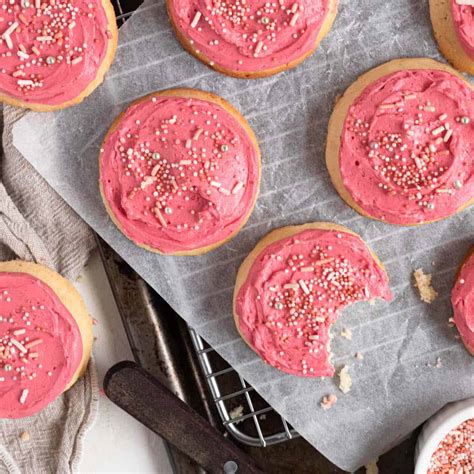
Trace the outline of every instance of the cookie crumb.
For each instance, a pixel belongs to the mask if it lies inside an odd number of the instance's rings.
[[[332,408],[333,406],[337,401],[337,396],[334,394],[330,394],[328,395],[323,397],[323,398],[320,404],[321,406],[324,410],[328,410]]]
[[[413,274],[415,279],[415,286],[419,289],[420,299],[424,302],[430,304],[437,298],[438,294],[431,284],[432,276],[431,274],[424,274],[422,268],[415,270]]]
[[[435,360],[437,361],[433,364],[429,363],[431,362],[426,363],[426,367],[431,368],[441,368],[442,366],[442,362],[440,357],[439,357]]]
[[[244,409],[245,408],[241,405],[239,405],[231,410],[229,413],[230,418],[233,420],[239,418],[243,415]],[[236,422],[234,423],[237,424],[244,420],[240,420]]]
[[[24,442],[29,441],[31,437],[30,436],[29,432],[25,431],[20,434],[20,440]]]
[[[365,464],[366,474],[378,474],[379,472],[379,470],[377,464],[378,458],[371,461],[366,465]]]
[[[349,367],[345,364],[341,369],[339,373],[339,388],[343,393],[347,393],[351,390],[352,384],[352,379],[349,373]]]
[[[352,340],[352,331],[348,328],[343,328],[343,329],[340,334],[343,337],[349,340]]]
[[[363,354],[360,352],[356,352],[355,356],[354,357],[358,360],[363,360],[364,358]]]

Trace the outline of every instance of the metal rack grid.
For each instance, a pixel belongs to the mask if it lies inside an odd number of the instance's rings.
[[[269,405],[255,392],[254,388],[250,385],[228,364],[219,357],[212,347],[208,346],[204,341],[193,329],[189,328],[191,339],[202,370],[205,377],[218,412],[225,427],[236,440],[247,445],[264,447],[286,441],[299,436],[297,432]],[[120,28],[139,5],[140,0],[112,0],[115,10],[117,23]],[[229,392],[224,394],[224,389],[220,380],[225,376],[234,378]],[[242,412],[236,416],[230,406],[242,407]],[[218,359],[219,368],[214,368]]]
[[[218,411],[224,425],[231,434],[239,441],[247,445],[264,447],[282,442],[298,437],[298,433],[269,405],[255,392],[254,388],[250,385],[228,364],[219,357],[213,348],[206,344],[202,338],[192,328],[188,329],[202,369]],[[221,385],[221,378],[231,376],[238,381],[238,385],[234,382],[229,393],[225,393]],[[233,411],[228,408],[241,402],[242,412],[237,411],[237,415],[233,415]],[[213,358],[219,358],[220,367],[214,368]],[[242,429],[236,425],[242,423]]]
[[[114,7],[116,19],[118,27],[122,26],[125,22],[132,14],[139,5],[134,2],[130,4],[131,2],[124,0],[111,0]]]

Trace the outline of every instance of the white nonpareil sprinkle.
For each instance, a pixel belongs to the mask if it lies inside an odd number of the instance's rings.
[[[446,142],[450,139],[453,133],[453,130],[451,129],[449,129],[446,133],[443,138],[443,141]]]
[[[297,11],[292,17],[290,21],[290,26],[295,26],[297,20],[299,16],[299,14]]]
[[[299,282],[298,282],[302,290],[303,290],[305,294],[309,294],[310,293],[309,289],[306,284],[303,280],[299,280]]]
[[[26,353],[27,351],[27,349],[19,342],[15,339],[12,338],[11,341],[11,343],[17,347],[22,353]]]
[[[435,136],[441,133],[445,130],[445,127],[443,126],[441,126],[435,129],[431,132],[433,136],[434,135]]]
[[[219,192],[225,195],[229,196],[231,194],[230,191],[224,188],[221,187],[217,190],[219,190]]]
[[[191,28],[195,28],[197,25],[201,17],[201,12],[199,11],[197,11],[191,23]]]
[[[242,188],[244,184],[242,182],[238,182],[234,187],[232,190],[232,194],[234,194],[234,195]]]
[[[264,45],[263,41],[259,41],[255,49],[255,54],[259,54],[262,49]]]
[[[18,22],[14,22],[2,35],[4,38],[11,35],[18,27],[19,26]]]
[[[11,49],[13,49],[13,41],[12,41],[10,36],[9,35],[5,35],[4,38],[8,48]]]
[[[24,389],[20,397],[20,403],[23,404],[25,403],[28,395],[29,391],[28,389]]]
[[[155,208],[155,213],[163,227],[166,228],[167,226],[167,225],[166,221],[158,208]]]

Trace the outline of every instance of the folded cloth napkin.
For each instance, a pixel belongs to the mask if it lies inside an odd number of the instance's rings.
[[[13,146],[11,133],[14,122],[27,112],[6,105],[0,112],[0,130],[2,130],[2,154],[0,160],[0,261],[15,258],[43,263],[70,279],[75,278],[84,266],[94,245],[94,240],[89,228],[47,184]],[[17,420],[0,420],[0,473],[68,473],[77,470],[81,455],[84,435],[95,419],[98,403],[98,383],[95,369],[91,361],[85,375],[68,391],[35,416]]]

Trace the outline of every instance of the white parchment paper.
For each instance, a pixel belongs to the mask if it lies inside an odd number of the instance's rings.
[[[395,227],[360,217],[339,198],[329,181],[324,162],[324,149],[328,119],[336,96],[366,70],[393,58],[427,56],[440,59],[431,31],[427,0],[362,0],[342,0],[339,15],[330,34],[313,56],[294,70],[266,79],[249,81],[230,78],[211,71],[183,50],[173,35],[162,0],[147,0],[121,30],[118,54],[104,84],[81,105],[55,114],[29,114],[15,126],[15,145],[62,196],[133,267],[316,448],[341,468],[352,470],[393,446],[447,402],[474,395],[473,361],[447,323],[451,313],[449,297],[456,270],[473,241],[474,216],[472,208],[443,222],[417,228]],[[99,196],[97,156],[101,141],[114,117],[132,100],[149,92],[175,86],[195,87],[219,94],[238,107],[256,132],[263,154],[263,179],[260,198],[249,222],[234,240],[205,256],[189,258],[161,257],[139,249],[118,232],[106,214]],[[335,367],[348,363],[354,384],[350,394],[339,393],[339,401],[329,412],[318,406],[323,395],[339,392],[332,379],[312,380],[288,376],[264,364],[240,339],[234,327],[231,311],[232,291],[237,268],[256,242],[270,230],[283,225],[325,220],[343,223],[362,235],[386,265],[395,297],[393,303],[359,304],[345,311],[333,332],[338,335],[343,326],[353,330],[352,342],[337,336],[333,344]],[[412,283],[412,270],[421,266],[432,275],[439,297],[432,306],[420,302]],[[363,362],[353,358],[356,351],[364,353]]]

